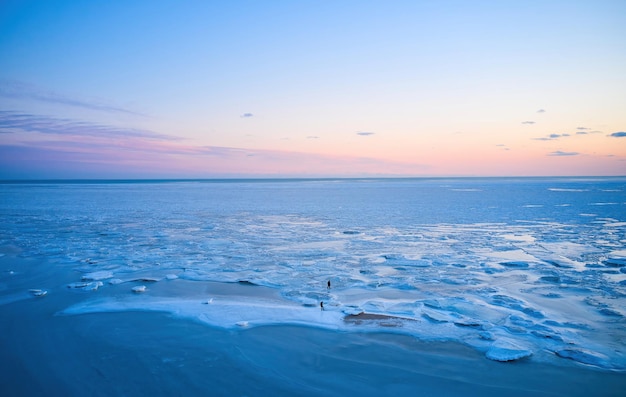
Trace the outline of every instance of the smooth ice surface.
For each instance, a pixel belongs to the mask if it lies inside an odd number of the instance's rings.
[[[60,315],[137,311],[161,311],[223,329],[248,329],[264,325],[301,325],[348,332],[382,331],[411,335],[423,340],[452,340],[471,347],[493,360],[567,361],[614,371],[626,370],[626,180],[622,178],[576,178],[470,179],[226,181],[139,183],[0,184],[0,245],[6,254],[45,259],[45,281],[21,287],[25,276],[19,268],[3,271],[0,305],[11,305],[26,299],[49,299],[62,288],[74,295]],[[236,293],[215,291],[214,285],[236,286]],[[55,273],[71,274],[70,280],[55,282]],[[381,316],[347,317],[361,313]]]

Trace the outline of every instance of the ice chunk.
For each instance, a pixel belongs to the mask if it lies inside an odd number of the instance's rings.
[[[347,315],[356,315],[363,312],[363,311],[360,307],[354,306],[345,306],[342,308],[342,312]]]
[[[509,261],[505,262],[501,262],[500,264],[506,267],[513,268],[525,268],[529,267],[529,266],[528,262],[522,261]]]
[[[567,348],[561,350],[555,351],[556,355],[563,358],[567,358],[585,364],[592,365],[604,368],[613,368],[606,356],[600,353],[595,352],[584,349],[572,348]]]
[[[544,316],[541,312],[528,306],[524,302],[520,300],[506,295],[496,294],[491,297],[491,303],[494,305],[519,311],[527,314],[535,318],[543,318]]]
[[[433,322],[440,323],[449,322],[453,322],[459,320],[459,316],[452,313],[444,313],[434,310],[430,310],[424,309],[422,313],[423,317]]]
[[[91,282],[79,282],[71,283],[67,285],[68,288],[79,289],[87,291],[94,291],[98,289],[100,287],[104,284],[100,281],[93,281]]]
[[[576,267],[571,264],[566,259],[560,258],[556,258],[554,259],[543,259],[546,263],[559,268],[571,268]]]
[[[104,285],[103,284],[101,281],[93,281],[95,282],[88,283],[83,289],[91,291],[95,291],[96,290],[100,287]]]
[[[561,281],[560,277],[557,275],[550,275],[548,276],[544,276],[540,277],[538,281],[550,283],[560,283]]]
[[[249,322],[247,321],[240,321],[235,324],[238,326],[243,327],[247,327],[249,326]]]
[[[142,285],[138,286],[136,286],[132,288],[132,291],[136,293],[142,293],[146,291],[147,290],[146,286]]]
[[[505,362],[518,360],[533,355],[532,351],[519,346],[511,341],[496,341],[488,350],[486,353],[486,358],[496,361]]]
[[[47,292],[46,290],[36,289],[30,289],[29,291],[33,296],[40,297],[44,296],[48,293]]]
[[[606,316],[613,317],[623,317],[623,315],[617,311],[608,307],[604,307],[604,308],[599,309],[599,312],[604,315]]]
[[[178,276],[174,274],[167,274],[166,277],[167,280],[173,280],[178,278]]]
[[[151,277],[138,277],[140,278],[135,278],[129,281],[142,282],[148,282],[152,283],[153,282],[157,282],[161,280],[159,278]]]
[[[458,319],[453,321],[455,325],[462,327],[472,327],[476,328],[484,325],[478,320],[463,316],[462,316]]]
[[[620,258],[614,257],[616,258],[610,258],[604,261],[604,264],[609,267],[614,267],[618,268],[625,267],[626,265],[626,258]]]
[[[600,314],[610,317],[625,317],[621,313],[612,307],[605,303],[601,302],[596,299],[591,297],[587,297],[584,301],[587,304],[596,308]]]
[[[531,334],[537,337],[542,338],[563,342],[563,339],[556,330],[548,326],[544,324],[536,324],[532,325]]]
[[[89,273],[83,275],[82,280],[87,281],[95,281],[108,279],[113,277],[113,273],[109,271],[104,270],[102,271],[97,271]]]

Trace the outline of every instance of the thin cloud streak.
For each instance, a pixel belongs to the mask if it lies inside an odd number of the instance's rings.
[[[112,113],[120,113],[139,116],[144,116],[143,114],[120,107],[96,101],[81,100],[73,97],[48,90],[43,89],[24,83],[14,81],[0,80],[0,96],[8,98],[31,100],[80,108],[105,112]]]
[[[174,141],[182,139],[180,138],[141,129],[127,128],[62,118],[57,118],[43,115],[39,115],[9,111],[0,111],[0,133],[15,133],[20,131],[30,133],[34,133],[69,136],[117,137],[130,138],[128,137]]]
[[[135,177],[158,177],[164,175],[180,177],[222,175],[278,175],[282,174],[307,176],[324,175],[417,175],[429,169],[426,165],[374,158],[363,158],[271,150],[257,150],[241,148],[185,144],[182,139],[146,130],[122,128],[108,125],[8,111],[0,111],[0,130],[6,138],[0,146],[0,177],[10,176],[13,169],[29,170],[29,177],[70,177],[73,169],[85,177],[98,177],[108,175]]]
[[[548,154],[548,156],[576,156],[580,154],[581,153],[575,152],[566,152],[562,151],[558,150],[560,151],[555,151]]]
[[[311,176],[337,175],[352,176],[375,175],[417,175],[429,170],[429,166],[389,161],[382,159],[333,156],[307,153],[206,146],[196,147],[180,147],[174,144],[145,146],[134,145],[129,147],[72,142],[41,142],[35,145],[0,145],[0,178],[11,175],[11,169],[30,170],[29,178],[46,177],[62,178],[67,176],[63,170],[81,170],[83,177],[99,177],[106,169],[106,175],[130,177],[161,177],[165,176],[188,177],[209,177],[217,175],[255,175],[259,176],[276,175]],[[33,157],[40,160],[34,164]]]
[[[533,140],[545,141],[549,141],[558,139],[562,137],[567,137],[570,135],[568,134],[551,134],[546,137],[533,138]]]

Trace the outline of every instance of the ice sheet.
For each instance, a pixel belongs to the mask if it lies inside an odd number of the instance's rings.
[[[2,209],[5,227],[0,235],[4,246],[19,246],[29,256],[43,256],[54,266],[45,272],[64,267],[74,272],[74,280],[57,286],[72,292],[75,300],[63,313],[136,310],[164,311],[221,328],[247,328],[271,324],[294,324],[356,332],[373,329],[413,335],[421,339],[454,340],[476,348],[492,359],[570,360],[613,370],[626,369],[624,342],[626,338],[626,228],[623,180],[605,182],[457,180],[443,184],[420,181],[358,181],[201,184],[81,186],[53,192],[2,186],[6,204]],[[277,293],[270,299],[252,294],[218,296],[197,291],[212,282],[266,288]],[[15,275],[2,275],[7,288],[0,301],[10,305],[16,296],[33,298],[27,291],[42,288],[40,283],[15,285]],[[394,321],[366,320],[346,322],[344,317],[361,313],[394,317]],[[53,286],[45,285],[46,299],[55,293]]]

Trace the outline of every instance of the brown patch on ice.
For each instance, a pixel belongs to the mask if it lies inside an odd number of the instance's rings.
[[[405,321],[415,321],[414,319],[395,316],[385,315],[370,313],[360,312],[362,313],[346,315],[344,318],[344,321],[357,325],[371,323],[375,322],[379,325],[385,327],[401,327]]]

